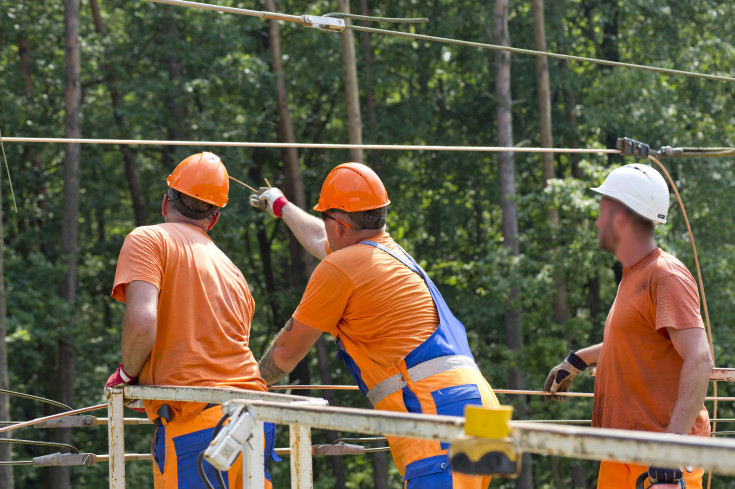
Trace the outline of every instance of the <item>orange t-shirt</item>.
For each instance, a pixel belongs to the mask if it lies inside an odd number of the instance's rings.
[[[603,345],[598,359],[592,421],[592,426],[598,427],[663,432],[667,427],[678,394],[679,378],[683,361],[675,349],[666,329],[703,328],[697,286],[692,276],[683,264],[673,256],[657,248],[635,265],[625,269],[616,297],[606,320]],[[710,433],[707,410],[703,407],[690,433],[706,436]]]
[[[139,384],[156,385],[229,387],[266,392],[266,385],[259,372],[258,364],[249,348],[250,325],[254,311],[254,302],[245,279],[241,272],[213,242],[206,233],[192,225],[180,223],[166,223],[157,225],[138,227],[126,237],[118,261],[112,297],[125,303],[125,285],[133,281],[143,281],[154,285],[159,291],[157,327],[155,342],[151,353],[139,375]],[[187,416],[198,413],[202,407],[201,403],[166,402],[171,406],[174,416]],[[147,413],[152,420],[157,417],[156,412],[162,401],[146,401]]]
[[[428,338],[437,328],[439,321],[435,305],[425,282],[421,277],[386,252],[369,245],[357,244],[329,254],[315,269],[308,283],[301,301],[293,316],[298,322],[340,338],[348,351],[361,351],[377,369],[399,363],[404,357]],[[396,251],[396,245],[386,232],[369,239]],[[369,370],[362,369],[363,379],[370,388],[380,380]]]

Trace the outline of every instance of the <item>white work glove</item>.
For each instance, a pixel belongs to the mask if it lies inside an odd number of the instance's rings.
[[[280,190],[276,188],[260,187],[258,193],[250,196],[250,204],[257,209],[265,211],[272,217],[281,217],[281,210],[283,206],[289,202]]]
[[[559,392],[569,392],[571,384],[574,379],[577,375],[589,366],[584,361],[571,350],[569,356],[560,364],[552,369],[547,378],[544,387],[544,391],[548,393],[546,400],[554,399],[558,401],[565,401],[568,396],[561,396],[553,395]]]

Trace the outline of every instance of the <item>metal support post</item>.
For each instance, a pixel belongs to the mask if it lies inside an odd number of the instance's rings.
[[[242,451],[243,477],[243,489],[264,489],[265,484],[264,457],[264,448],[265,442],[263,421],[256,420],[251,433],[244,441]]]
[[[298,424],[296,425],[289,425],[290,447],[291,489],[312,489],[313,485],[311,436],[310,426]]]
[[[108,427],[109,451],[109,475],[110,489],[125,489],[125,458],[124,435],[124,393],[122,388],[114,388],[105,390],[108,401],[108,416],[109,420]]]

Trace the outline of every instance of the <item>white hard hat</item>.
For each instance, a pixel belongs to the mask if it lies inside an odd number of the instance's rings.
[[[648,166],[640,164],[629,164],[613,170],[599,187],[591,188],[592,190],[622,203],[639,215],[656,223],[665,223],[669,205],[669,190],[664,178],[654,169]]]

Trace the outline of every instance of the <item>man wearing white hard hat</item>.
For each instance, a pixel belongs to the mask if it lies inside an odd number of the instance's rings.
[[[557,393],[569,391],[573,378],[592,364],[597,364],[592,426],[597,427],[709,436],[709,416],[703,404],[713,363],[701,316],[698,290],[692,275],[678,259],[657,247],[654,234],[656,224],[665,223],[669,205],[669,189],[662,176],[650,166],[631,164],[613,170],[600,186],[591,189],[601,195],[599,216],[596,221],[600,248],[614,253],[623,266],[622,279],[606,321],[602,343],[571,352],[567,358],[550,372],[545,384],[548,399],[565,400]],[[658,489],[681,487],[701,489],[703,470],[671,467],[652,467],[603,461],[600,468],[597,489],[621,489],[654,486]]]

